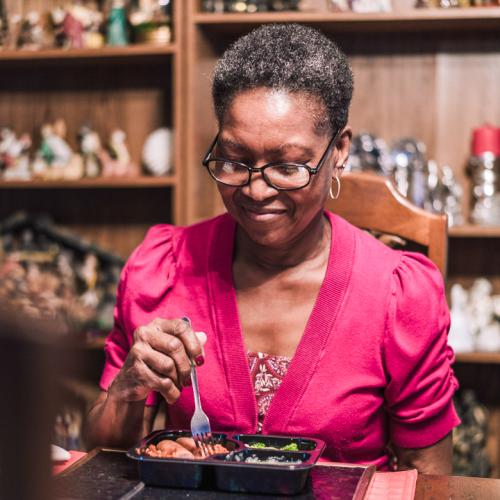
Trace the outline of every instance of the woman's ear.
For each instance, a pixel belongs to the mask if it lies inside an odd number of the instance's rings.
[[[336,143],[336,147],[339,153],[334,169],[334,175],[340,176],[348,159],[351,141],[352,135],[352,129],[348,124],[341,132],[338,138]]]

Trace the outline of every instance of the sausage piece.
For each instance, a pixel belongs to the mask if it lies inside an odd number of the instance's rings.
[[[195,454],[195,453],[197,449],[196,444],[193,438],[191,437],[181,437],[176,440],[176,442],[185,448],[192,453]]]
[[[180,444],[174,441],[170,440],[163,440],[156,445],[158,450],[160,451],[162,457],[167,458],[174,458],[193,459],[194,457],[193,453],[192,453]]]

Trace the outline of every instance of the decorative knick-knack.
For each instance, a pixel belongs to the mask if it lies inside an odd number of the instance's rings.
[[[102,165],[102,175],[105,177],[131,177],[139,175],[138,167],[131,159],[126,142],[126,135],[124,131],[120,129],[115,129],[111,134],[107,148],[100,151],[99,155]]]
[[[68,11],[65,16],[62,29],[64,34],[66,38],[66,45],[70,48],[74,48],[78,49],[83,48],[83,36],[84,28],[82,23],[72,12]]]
[[[28,134],[24,134],[19,137],[9,128],[3,128],[0,133],[0,174],[6,180],[29,180],[32,176],[30,167],[29,152],[31,145],[31,138]]]
[[[80,150],[83,156],[85,177],[97,177],[101,172],[102,168],[99,156],[102,149],[101,141],[97,132],[87,125],[85,125],[80,128],[79,134]]]
[[[145,171],[149,174],[160,176],[166,175],[172,170],[173,146],[172,131],[167,128],[159,128],[150,134],[147,138],[144,144],[142,154],[142,161]]]
[[[8,18],[6,6],[4,0],[0,0],[0,48],[7,46],[8,42],[9,26],[8,22]]]
[[[122,46],[128,44],[127,21],[125,6],[123,0],[113,0],[111,9],[108,16],[107,33],[107,44],[114,46]]]

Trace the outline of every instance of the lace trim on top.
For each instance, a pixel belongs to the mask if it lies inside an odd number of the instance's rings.
[[[252,381],[257,404],[258,416],[258,425],[257,432],[261,433],[263,420],[269,408],[270,404],[284,377],[291,361],[290,357],[273,355],[259,352],[249,352],[247,354]]]

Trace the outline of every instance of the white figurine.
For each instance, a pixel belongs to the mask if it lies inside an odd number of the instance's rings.
[[[8,128],[4,128],[0,133],[0,169],[3,170],[3,178],[6,180],[30,180],[32,177],[30,165],[29,152],[31,145],[31,137],[27,134],[23,134],[18,138],[14,132]]]
[[[467,313],[467,308],[468,292],[459,284],[454,284],[451,289],[451,309],[450,313],[451,317],[451,325],[448,340],[449,343],[455,352],[469,352],[474,350],[474,339],[469,324],[469,317]]]
[[[173,135],[171,130],[167,128],[160,128],[151,133],[147,138],[143,147],[142,160],[144,167],[147,173],[157,176],[163,176],[168,174],[172,170],[173,152]]]
[[[59,122],[56,131],[56,124],[44,124],[41,130],[42,140],[41,153],[42,155],[50,166],[56,168],[63,168],[70,160],[72,155],[72,151],[69,145],[64,139],[63,130],[65,131],[65,124],[63,129],[63,126],[61,122]]]
[[[492,285],[486,278],[479,278],[474,281],[469,293],[469,306],[468,304],[469,319],[473,334],[477,335],[491,323],[494,313],[494,306],[491,294],[493,289]]]
[[[500,324],[497,322],[491,322],[480,331],[476,338],[476,349],[480,351],[495,352],[500,351]]]
[[[80,136],[80,149],[83,155],[85,176],[90,177],[97,177],[101,171],[101,163],[99,159],[99,155],[102,148],[101,142],[99,136],[96,131],[87,126],[83,126],[80,131],[79,138]]]

